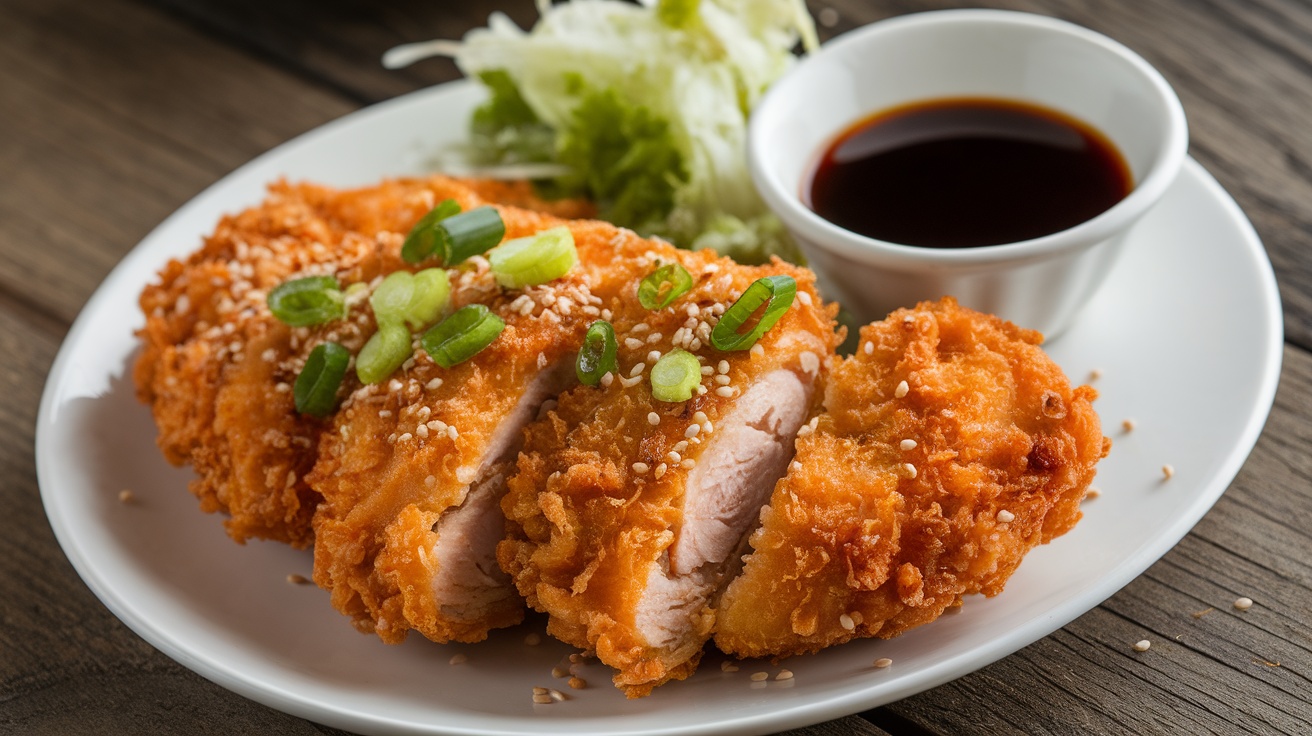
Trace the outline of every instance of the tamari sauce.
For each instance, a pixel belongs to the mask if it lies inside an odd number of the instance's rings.
[[[854,232],[893,243],[938,248],[964,248],[1015,242],[1061,231],[1098,215],[1126,197],[1133,185],[1127,164],[1111,142],[1090,126],[1058,112],[1030,104],[990,98],[950,98],[904,105],[862,119],[836,138],[824,152],[804,193],[807,205],[825,219]]]

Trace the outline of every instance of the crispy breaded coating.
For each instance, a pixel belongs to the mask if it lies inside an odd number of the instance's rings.
[[[452,197],[468,208],[484,204],[487,195],[570,216],[586,216],[589,206],[573,201],[548,204],[534,200],[528,186],[436,178],[390,181],[366,189],[342,191],[314,185],[274,184],[264,204],[224,218],[200,250],[183,261],[172,260],[160,274],[160,283],[147,286],[139,300],[147,321],[140,333],[144,346],[133,371],[139,397],[152,408],[159,430],[158,443],[170,463],[192,463],[198,477],[190,486],[206,512],[225,511],[227,532],[240,543],[251,537],[273,539],[304,548],[313,541],[310,519],[320,496],[303,479],[315,463],[315,448],[324,422],[295,414],[290,387],[308,351],[322,340],[335,338],[358,347],[367,335],[350,334],[352,322],[313,330],[291,330],[271,316],[264,301],[269,290],[293,276],[333,274],[344,284],[367,281],[402,265],[377,239],[381,233],[402,234],[438,201]]]
[[[332,593],[333,604],[361,629],[396,644],[412,629],[437,642],[482,640],[490,629],[519,623],[524,603],[494,559],[503,526],[499,501],[519,447],[521,428],[533,420],[543,402],[576,382],[573,361],[589,325],[633,287],[633,261],[652,249],[669,253],[673,247],[640,238],[600,221],[569,220],[580,264],[563,277],[543,285],[508,291],[497,285],[485,259],[475,258],[451,274],[453,309],[471,303],[483,303],[505,320],[506,328],[487,349],[448,370],[437,366],[421,347],[386,383],[353,388],[321,444],[319,461],[308,480],[324,499],[315,518],[315,581]],[[500,210],[510,238],[529,235],[564,222],[505,206]],[[399,250],[398,238],[387,247]],[[467,511],[479,518],[459,518]]]
[[[1095,473],[1095,465],[1110,449],[1091,404],[1097,393],[1088,386],[1072,388],[1059,367],[1040,349],[1041,335],[945,300],[899,311],[861,330],[860,348],[833,368],[814,431],[799,436],[795,461],[775,489],[741,576],[728,587],[717,615],[715,641],[723,651],[741,657],[780,657],[815,651],[859,637],[891,637],[934,619],[972,593],[999,594],[1027,551],[1070,530],[1080,517],[1079,505]]]
[[[663,248],[652,255],[682,263],[694,278],[694,286],[665,310],[644,310],[632,296],[639,280],[659,265],[650,257],[638,260],[627,300],[614,306],[619,373],[596,387],[580,386],[562,395],[555,410],[528,428],[516,475],[502,504],[508,519],[508,539],[498,547],[498,559],[532,607],[549,613],[548,633],[587,650],[617,670],[614,683],[634,698],[669,680],[686,678],[694,671],[714,621],[713,603],[724,582],[733,574],[748,529],[790,457],[792,435],[813,408],[813,390],[836,341],[832,310],[821,306],[811,272],[778,262],[762,267],[744,267],[705,251],[694,253]],[[779,323],[760,340],[758,350],[723,353],[710,347],[709,331],[724,310],[758,277],[784,273],[797,279],[799,296]],[[678,346],[702,359],[701,393],[684,402],[666,403],[652,398],[649,373],[656,359]]]

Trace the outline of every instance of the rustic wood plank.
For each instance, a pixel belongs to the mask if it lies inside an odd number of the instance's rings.
[[[178,23],[124,0],[91,3],[33,0],[0,3],[0,83],[6,110],[0,117],[0,164],[8,174],[0,180],[0,289],[67,322],[119,258],[170,213],[223,174],[278,143],[354,109],[357,105],[209,40]]]
[[[1312,618],[1312,528],[1306,519],[1312,504],[1312,425],[1307,420],[1308,397],[1312,395],[1312,355],[1293,346],[1285,350],[1282,380],[1270,420],[1250,459],[1219,503],[1181,543],[1144,574],[1098,608],[1015,655],[957,681],[865,715],[891,731],[890,722],[908,722],[933,733],[1275,733],[1298,734],[1312,731],[1312,635],[1307,624]],[[1232,603],[1242,595],[1256,601],[1249,611],[1236,611]],[[1133,653],[1130,645],[1145,637],[1153,643],[1149,652]]]
[[[875,726],[858,716],[848,716],[812,726],[792,730],[776,734],[776,736],[887,736],[888,732]]]

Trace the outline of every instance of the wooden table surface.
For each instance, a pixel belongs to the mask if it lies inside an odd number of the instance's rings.
[[[378,56],[396,43],[438,37],[458,38],[498,6],[525,25],[535,17],[530,0],[333,0],[329,2],[249,0],[6,0],[0,4],[0,350],[0,433],[0,733],[341,733],[247,701],[192,673],[139,639],[98,602],[68,564],[43,515],[34,469],[33,438],[39,395],[60,342],[88,296],[119,260],[164,217],[229,171],[272,146],[362,106],[459,76],[452,63],[434,60],[398,73],[381,70]],[[1104,32],[1135,49],[1161,70],[1182,97],[1192,130],[1191,153],[1235,196],[1264,241],[1280,282],[1286,329],[1283,373],[1274,409],[1257,447],[1221,501],[1176,548],[1109,600],[1045,639],[966,677],[893,704],[801,731],[808,734],[1071,733],[1312,733],[1312,342],[1312,6],[1292,0],[1001,0],[984,4],[1056,15]],[[838,15],[825,36],[892,15],[949,6],[940,0],[824,0]],[[1149,656],[1134,656],[1129,645],[1146,637],[1156,642]],[[1257,602],[1245,613],[1231,607],[1240,594]]]

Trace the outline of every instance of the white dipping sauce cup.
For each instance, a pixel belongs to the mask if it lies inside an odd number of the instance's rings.
[[[1163,77],[1138,55],[1106,37],[1070,23],[1031,14],[986,10],[955,10],[914,14],[876,23],[841,36],[801,62],[774,86],[751,116],[748,160],[757,189],[800,244],[831,298],[837,298],[863,325],[897,308],[950,295],[963,304],[1053,336],[1065,329],[1102,283],[1133,224],[1159,200],[1180,170],[1187,148],[1187,125],[1179,100]],[[908,103],[955,97],[991,97],[1037,104],[1075,117],[1105,134],[1125,158],[1135,183],[1129,195],[1100,215],[1068,229],[1042,237],[1006,244],[957,249],[923,248],[869,238],[826,221],[802,202],[819,158],[839,134],[870,114]]]

